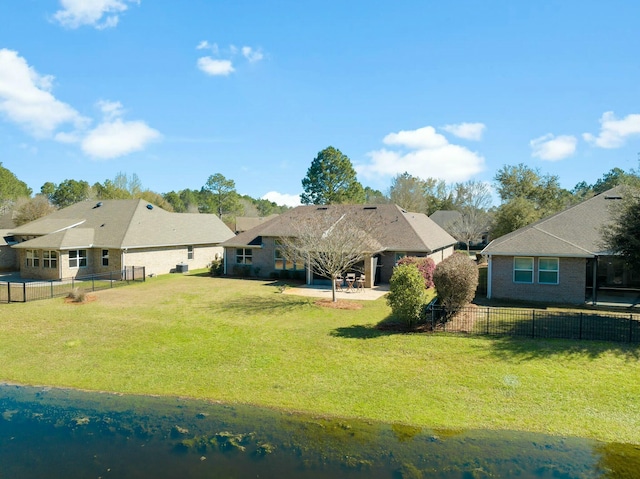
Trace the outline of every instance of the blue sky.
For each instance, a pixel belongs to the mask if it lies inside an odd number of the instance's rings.
[[[640,1],[521,1],[333,0],[191,0],[183,2],[156,0],[4,0],[0,1],[0,162],[37,192],[46,181],[85,180],[91,184],[114,178],[118,172],[138,175],[144,187],[160,193],[202,187],[210,175],[220,173],[236,182],[237,192],[293,205],[301,191],[301,181],[316,154],[331,144],[351,158],[362,184],[387,192],[394,175],[406,171],[415,176],[440,178],[450,182],[472,180],[491,181],[500,167],[522,163],[560,177],[561,185],[569,189],[582,180],[592,183],[615,166],[625,169],[637,168],[640,149]]]

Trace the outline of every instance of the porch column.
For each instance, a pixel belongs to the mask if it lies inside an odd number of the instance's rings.
[[[364,257],[364,266],[365,282],[364,286],[367,288],[372,288],[374,284],[375,276],[375,272],[373,269],[373,256],[369,254]]]
[[[492,255],[488,255],[487,276],[487,299],[491,299],[492,291]]]

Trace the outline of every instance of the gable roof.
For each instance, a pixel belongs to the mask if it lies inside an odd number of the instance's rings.
[[[601,230],[612,221],[612,210],[620,200],[624,192],[624,187],[618,186],[560,212],[517,230],[494,240],[481,252],[486,255],[528,255],[533,256],[550,255],[562,257],[592,257],[606,253],[602,244]]]
[[[275,217],[279,215],[275,214],[272,214],[265,217],[236,217],[236,225],[235,227],[236,233],[247,231]]]
[[[387,250],[392,251],[424,252],[429,253],[455,244],[456,240],[424,214],[407,212],[396,205],[313,205],[311,206],[299,206],[290,210],[247,231],[241,233],[221,245],[227,247],[244,247],[259,246],[262,242],[260,237],[284,237],[296,235],[295,224],[301,221],[312,219],[317,215],[325,213],[337,215],[343,215],[347,218],[367,212],[375,215],[373,231],[369,232],[371,239],[379,244],[379,251]]]
[[[462,213],[456,210],[438,210],[428,217],[431,219],[437,224],[446,230],[447,226],[456,221],[462,217]]]
[[[140,199],[133,200],[104,200],[96,203],[89,201],[80,202],[52,213],[44,217],[11,230],[12,235],[29,236],[37,237],[13,246],[17,248],[38,248],[65,249],[97,247],[115,249],[207,244],[216,244],[232,237],[233,233],[216,215],[207,214],[171,213]]]

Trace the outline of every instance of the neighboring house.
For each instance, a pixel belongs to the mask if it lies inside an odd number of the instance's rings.
[[[587,301],[597,302],[598,294],[631,292],[640,286],[640,272],[629,270],[622,259],[607,252],[604,247],[601,232],[612,220],[612,212],[622,199],[623,188],[617,187],[549,217],[493,240],[481,253],[488,258],[488,274],[487,297],[492,298],[564,303],[583,303]]]
[[[450,234],[453,234],[451,226],[462,219],[462,213],[456,210],[438,210],[428,217]],[[478,249],[483,248],[488,244],[489,232],[488,234],[489,225],[485,225],[487,229],[481,235],[469,244],[470,248]],[[467,245],[463,242],[462,245],[466,249]]]
[[[131,266],[144,266],[147,274],[161,274],[175,271],[179,264],[181,270],[207,267],[210,262],[224,253],[220,244],[233,236],[233,232],[215,215],[205,214],[171,213],[140,199],[123,200],[83,201],[34,221],[12,229],[3,237],[18,253],[18,265],[22,277],[36,279],[56,279],[119,271]]]
[[[372,231],[368,231],[369,236],[379,245],[374,252],[369,252],[361,268],[365,275],[367,288],[379,283],[388,283],[397,260],[404,256],[429,256],[437,263],[452,254],[456,240],[424,214],[407,212],[396,205],[324,205],[320,206],[298,206],[223,243],[225,250],[225,273],[231,274],[243,267],[250,267],[254,275],[264,277],[296,277],[305,278],[308,284],[327,281],[327,278],[318,278],[303,264],[297,264],[284,259],[282,250],[278,248],[279,238],[291,236],[295,230],[294,224],[304,221],[313,221],[314,216],[328,213],[339,215],[349,222],[349,215],[362,214],[363,210],[373,215]]]
[[[0,271],[15,271],[17,268],[17,257],[18,259],[17,251],[4,241],[1,239],[9,234],[10,230],[8,229],[0,229]]]
[[[247,231],[268,221],[279,215],[274,214],[264,217],[236,217],[235,229],[235,233],[238,234]]]

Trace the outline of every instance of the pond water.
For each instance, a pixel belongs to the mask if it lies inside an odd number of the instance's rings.
[[[640,478],[640,447],[621,444],[607,444],[589,440],[513,432],[427,430],[408,426],[314,417],[240,406],[167,398],[124,396],[57,389],[0,385],[0,479],[115,478],[121,479],[204,478],[462,478]]]

